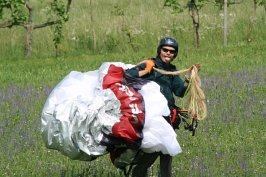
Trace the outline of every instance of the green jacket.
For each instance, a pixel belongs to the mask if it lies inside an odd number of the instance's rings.
[[[173,107],[175,103],[173,92],[176,96],[181,97],[183,97],[186,91],[187,87],[184,86],[184,82],[180,77],[179,75],[164,75],[155,71],[156,70],[152,70],[150,73],[143,76],[141,78],[148,80],[154,81],[155,82],[160,86],[160,90],[161,92],[165,97],[167,99],[169,108]],[[155,67],[161,69],[168,71],[177,71],[176,67],[175,66],[171,64],[167,64],[163,63],[161,59],[157,56],[154,60],[155,60]],[[138,72],[145,69],[146,65],[147,64],[143,63],[141,64],[125,71],[133,77],[138,78],[139,78],[139,76]]]

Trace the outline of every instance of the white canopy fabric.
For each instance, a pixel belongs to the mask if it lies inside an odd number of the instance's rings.
[[[120,102],[111,89],[103,89],[102,84],[104,76],[106,75],[111,64],[124,69],[127,69],[133,66],[119,62],[106,62],[97,70],[83,73],[76,71],[71,72],[55,87],[47,99],[41,114],[41,132],[43,140],[47,148],[55,149],[72,159],[89,161],[107,153],[106,147],[100,145],[104,133],[107,134],[112,134],[112,127],[115,123],[119,122],[121,117]],[[162,116],[166,116],[170,114],[165,97],[161,94],[159,85],[151,81],[144,85],[138,93],[142,95],[145,105],[145,123],[142,131],[143,137],[140,148],[144,151],[148,153],[159,151],[165,154],[176,155],[182,151],[176,139],[176,134],[173,129]]]

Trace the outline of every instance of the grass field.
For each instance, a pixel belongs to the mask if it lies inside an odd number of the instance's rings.
[[[173,176],[185,177],[210,176],[214,177],[229,176],[264,177],[266,173],[266,134],[265,130],[266,118],[266,37],[265,26],[265,11],[259,9],[257,20],[254,27],[252,42],[247,45],[246,36],[250,15],[253,11],[251,0],[239,6],[230,6],[229,11],[229,30],[227,47],[222,47],[222,21],[221,12],[210,4],[201,13],[202,25],[200,29],[201,47],[197,49],[193,49],[191,20],[186,12],[178,16],[172,16],[170,10],[163,9],[160,1],[149,2],[137,1],[107,1],[100,0],[94,2],[95,24],[97,31],[97,50],[92,50],[92,33],[90,27],[90,17],[87,11],[89,7],[88,2],[81,0],[73,4],[71,20],[66,24],[64,42],[60,45],[59,58],[53,58],[52,29],[48,28],[36,31],[34,36],[33,57],[29,59],[23,59],[24,32],[23,28],[0,29],[0,53],[0,176],[7,177],[49,176],[72,177],[112,177],[123,176],[120,170],[115,168],[109,159],[108,155],[102,156],[91,162],[73,161],[56,151],[47,149],[42,141],[40,131],[40,115],[47,97],[58,82],[64,78],[69,72],[74,70],[84,72],[98,69],[103,62],[109,62],[120,61],[126,63],[135,64],[149,57],[155,57],[158,39],[165,35],[175,36],[179,40],[180,51],[178,57],[172,62],[180,69],[185,69],[195,63],[201,63],[200,76],[208,110],[207,118],[200,122],[195,137],[183,128],[176,131],[178,141],[183,149],[182,153],[173,158]],[[134,32],[133,39],[138,45],[139,51],[133,51],[126,36],[121,30],[122,24]],[[124,9],[126,13],[125,17],[111,15],[116,5]],[[157,176],[158,162],[156,162],[149,171],[149,176]],[[177,105],[184,106],[184,99],[177,99]],[[41,21],[44,10],[37,15],[37,20]]]
[[[179,142],[184,152],[174,157],[173,165],[173,176],[256,176],[260,177],[265,175],[266,171],[265,153],[266,141],[265,127],[266,115],[265,107],[266,103],[265,57],[266,51],[264,46],[252,46],[239,46],[223,48],[206,48],[199,50],[183,50],[174,62],[182,70],[197,62],[202,64],[200,75],[208,109],[208,115],[206,119],[201,121],[195,137],[191,137],[190,133],[182,129],[177,131]],[[121,61],[127,63],[136,63],[148,55],[140,53],[131,55],[123,55],[111,54],[107,56],[101,55],[81,56],[77,58],[72,58],[17,60],[5,61],[0,64],[1,86],[0,95],[1,99],[0,110],[0,156],[0,176],[119,176],[121,172],[111,164],[108,155],[103,156],[92,162],[73,161],[56,151],[46,149],[42,141],[40,133],[40,113],[49,94],[55,85],[67,74],[72,70],[85,71],[98,69],[102,62],[109,61]],[[157,161],[150,171],[150,176],[157,176]],[[182,100],[177,100],[178,104],[182,105]]]

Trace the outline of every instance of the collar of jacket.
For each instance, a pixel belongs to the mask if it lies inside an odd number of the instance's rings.
[[[160,68],[170,71],[169,70],[171,65],[172,64],[168,63],[167,64],[163,62],[161,58],[158,56],[155,58],[155,63],[159,69]]]

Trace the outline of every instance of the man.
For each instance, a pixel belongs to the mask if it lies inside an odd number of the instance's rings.
[[[148,60],[144,63],[140,63],[140,64],[126,71],[129,74],[133,77],[138,78],[140,77],[144,79],[154,81],[159,85],[161,89],[161,93],[164,95],[168,102],[169,109],[172,110],[175,104],[173,93],[179,97],[183,97],[186,91],[189,81],[189,73],[184,82],[179,75],[164,75],[153,70],[153,67],[167,71],[177,71],[176,67],[170,63],[177,57],[178,53],[178,43],[176,39],[168,36],[161,39],[157,48],[157,54],[156,58]],[[146,177],[148,168],[154,163],[156,159],[160,156],[160,173],[161,177],[171,177],[172,169],[172,157],[168,154],[163,154],[160,152],[156,152],[152,153],[145,153],[141,158],[138,163],[133,170],[132,175],[134,177]],[[171,124],[171,119],[170,115],[165,117],[166,121]],[[200,64],[195,65],[200,71]]]

